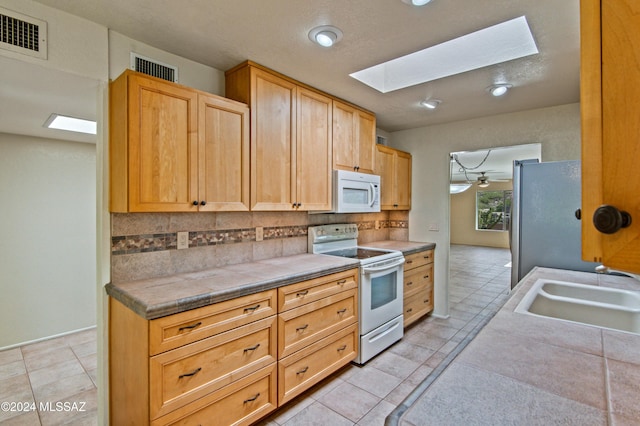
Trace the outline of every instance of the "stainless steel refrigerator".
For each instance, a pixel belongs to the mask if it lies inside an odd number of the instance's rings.
[[[539,162],[535,160],[514,161],[513,186],[513,198],[510,222],[512,262],[512,275],[511,284],[512,288],[535,266],[593,272],[598,263],[586,262],[581,259],[581,224],[575,213],[581,206],[581,161]]]

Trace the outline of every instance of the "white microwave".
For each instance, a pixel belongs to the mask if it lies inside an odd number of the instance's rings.
[[[380,176],[356,172],[340,170],[333,170],[333,207],[331,212],[336,213],[355,213],[380,212]]]

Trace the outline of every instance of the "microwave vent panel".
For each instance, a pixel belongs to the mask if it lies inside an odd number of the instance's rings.
[[[131,69],[151,76],[174,82],[178,82],[178,67],[162,63],[153,59],[145,57],[131,51],[130,59],[131,57]]]
[[[14,52],[42,59],[47,59],[47,22],[9,10],[0,7],[0,49],[8,50]]]

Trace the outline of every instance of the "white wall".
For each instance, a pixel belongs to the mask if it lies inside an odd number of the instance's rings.
[[[2,208],[0,212],[0,328],[0,348],[96,325],[96,292],[95,171],[96,163],[95,146],[90,144],[43,139],[0,133],[0,197]]]
[[[412,208],[409,218],[409,235],[411,240],[436,242],[434,279],[435,315],[448,316],[449,244],[450,209],[449,202],[449,152],[534,143],[542,143],[542,161],[580,159],[580,116],[579,103],[559,106],[507,114],[395,132],[391,133],[391,146],[413,153],[412,197]],[[436,226],[439,231],[429,231],[430,224]]]

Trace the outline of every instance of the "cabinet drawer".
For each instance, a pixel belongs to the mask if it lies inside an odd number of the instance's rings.
[[[404,320],[403,325],[405,327],[433,310],[433,286],[428,286],[425,290],[404,299]]]
[[[276,397],[277,393],[276,384],[276,363],[273,364],[243,378],[232,384],[152,422],[151,426],[180,425],[204,425],[208,424],[231,425],[249,425],[275,409],[277,405]]]
[[[278,390],[278,401],[280,406],[287,402],[350,362],[357,356],[359,337],[357,323],[343,329],[338,332],[303,349],[298,352],[283,359],[278,364],[279,375]]]
[[[429,250],[423,251],[416,253],[414,253],[405,257],[405,263],[404,270],[406,271],[426,264],[433,263],[433,258],[434,250],[433,249]]]
[[[357,305],[357,289],[352,289],[285,312],[278,315],[278,357],[283,358],[351,324],[356,323],[358,318]]]
[[[343,272],[329,275],[278,288],[278,312],[282,312],[341,292],[350,289],[357,288],[358,284],[358,269],[354,269]]]
[[[150,321],[149,330],[149,349],[150,355],[155,355],[214,335],[276,314],[276,289],[237,298]]]
[[[275,316],[273,316],[185,346],[150,358],[150,405],[151,419],[155,419],[199,398],[267,365],[277,360],[276,346],[277,338]]]
[[[403,291],[405,297],[415,294],[433,284],[433,264],[426,264],[407,271],[404,276],[404,286]]]

